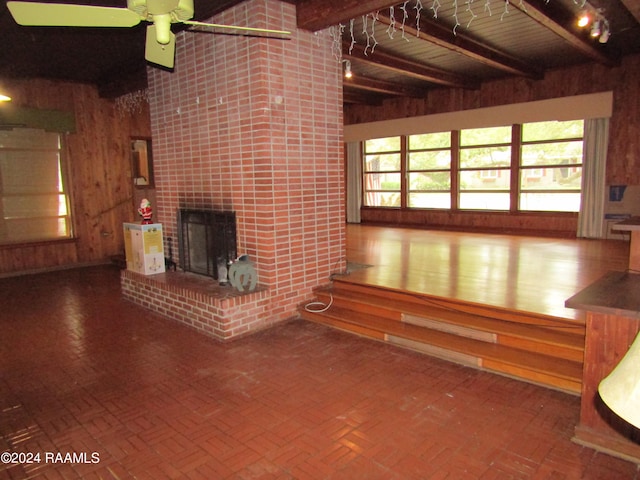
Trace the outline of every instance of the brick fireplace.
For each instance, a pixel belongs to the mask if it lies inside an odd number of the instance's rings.
[[[298,305],[311,299],[313,287],[329,282],[330,274],[345,269],[345,243],[342,90],[341,65],[332,52],[332,40],[328,32],[296,31],[295,5],[274,0],[249,0],[213,18],[212,22],[290,30],[292,34],[289,40],[183,32],[177,35],[176,64],[173,72],[150,68],[148,72],[157,197],[153,219],[162,224],[166,238],[178,239],[177,218],[178,209],[206,209],[236,212],[238,255],[247,254],[254,262],[260,284],[254,293],[219,300],[209,292],[169,283],[163,277],[173,273],[142,277],[123,272],[123,291],[126,297],[146,306],[161,299],[140,298],[151,289],[158,298],[167,290],[187,298],[171,300],[187,309],[193,302],[215,306],[202,308],[222,334],[212,334],[225,339],[267,327],[295,316]],[[193,323],[194,312],[177,314],[164,306],[163,315],[187,317],[185,323]],[[179,258],[175,241],[172,245],[175,259]]]

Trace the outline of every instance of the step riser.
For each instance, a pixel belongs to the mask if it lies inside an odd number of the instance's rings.
[[[533,314],[529,317],[524,312],[510,312],[485,306],[469,305],[453,300],[414,295],[402,292],[339,282],[335,282],[330,288],[321,288],[316,291],[318,298],[327,304],[332,297],[332,308],[322,313],[310,313],[301,308],[301,316],[305,319],[456,363],[493,372],[576,394],[580,394],[584,348],[584,325],[578,322]]]
[[[452,309],[474,315],[483,316],[500,320],[512,321],[524,324],[546,328],[550,328],[550,322],[559,328],[571,333],[576,325],[576,321],[530,313],[524,316],[522,312],[515,312],[502,308],[476,304],[470,304],[455,299],[421,296],[399,291],[382,289],[338,280],[334,281],[333,290],[343,293],[348,296],[349,294],[384,297],[388,302],[401,302],[414,305],[419,308],[427,309],[432,308]],[[582,327],[585,321],[581,321]]]
[[[477,357],[461,353],[415,341],[391,335],[385,335],[385,341],[391,344],[399,346],[423,353],[431,356],[467,366],[477,368],[481,367],[482,363],[481,359]]]
[[[519,336],[484,331],[449,323],[439,318],[430,318],[409,314],[351,300],[342,298],[336,295],[332,304],[352,311],[372,315],[428,328],[435,330],[447,332],[492,343],[497,343],[510,346],[534,353],[542,353],[567,360],[583,362],[584,350],[575,346],[575,344],[569,345],[558,343],[551,343],[525,337],[526,333]],[[329,303],[329,296],[320,292],[318,296],[323,302]],[[576,335],[583,343],[583,337]],[[470,314],[468,318],[474,318]]]
[[[468,355],[441,347],[430,345],[426,343],[382,333],[377,330],[366,328],[333,318],[326,317],[321,314],[302,313],[301,317],[307,320],[378,341],[383,341],[401,348],[405,348],[444,360],[503,375],[523,381],[577,395],[581,394],[581,378],[568,378],[561,374],[546,373],[533,370],[525,365],[515,365],[494,360]]]
[[[497,343],[497,335],[495,334],[476,330],[466,327],[444,323],[435,319],[429,319],[406,314],[401,314],[401,320],[406,323],[434,330],[445,332],[490,343]]]
[[[366,295],[360,294],[350,297],[351,292],[333,288],[333,302],[345,308],[386,318],[400,320],[402,314],[426,317],[447,323],[456,323],[447,319],[451,316],[480,319],[485,321],[506,323],[517,326],[524,331],[528,330],[545,331],[552,335],[560,335],[572,340],[575,349],[582,350],[586,330],[583,323],[567,323],[564,319],[546,318],[544,322],[523,312],[518,312],[517,316],[512,313],[509,320],[490,315],[491,311],[486,311],[482,314],[471,312],[457,304],[448,305],[442,302],[438,306],[426,304],[417,306],[415,302],[406,302],[397,300],[391,301],[386,296],[386,292],[373,289]],[[326,302],[330,299],[328,291],[319,290],[315,292],[319,298]],[[429,312],[423,316],[421,312]]]

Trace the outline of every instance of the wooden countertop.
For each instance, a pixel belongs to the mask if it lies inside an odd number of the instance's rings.
[[[640,230],[640,217],[634,216],[615,224],[611,226],[612,230],[629,231]]]
[[[625,272],[609,272],[603,277],[565,301],[565,307],[613,315],[624,316],[640,320],[640,274]]]

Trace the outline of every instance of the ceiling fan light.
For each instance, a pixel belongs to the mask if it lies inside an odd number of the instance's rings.
[[[602,32],[601,28],[601,24],[600,20],[596,20],[593,24],[592,28],[590,33],[591,37],[595,38],[600,36]]]
[[[171,39],[171,18],[170,14],[160,14],[158,15],[153,15],[153,22],[156,29],[156,39],[159,44],[165,45],[169,43]]]
[[[7,102],[11,101],[11,97],[3,94],[0,94],[0,102]]]

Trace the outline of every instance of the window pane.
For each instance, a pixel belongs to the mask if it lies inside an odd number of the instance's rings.
[[[576,138],[582,138],[584,129],[584,120],[575,120],[571,121],[550,121],[522,124],[522,139],[524,142],[544,140]]]
[[[365,171],[370,172],[395,171],[399,171],[401,158],[400,154],[379,154],[377,155],[367,155],[365,158]]]
[[[444,151],[413,152],[409,153],[409,170],[426,170],[449,169],[451,164],[451,157],[450,150]]]
[[[451,181],[450,172],[435,172],[413,173],[409,174],[409,189],[412,191],[431,191],[435,190],[440,191],[444,190],[449,191],[451,187]]]
[[[525,166],[544,165],[554,165],[581,164],[583,155],[583,141],[573,141],[571,142],[560,142],[525,145],[522,146],[522,156],[521,165]]]
[[[508,191],[510,187],[510,170],[506,169],[501,169],[497,170],[482,170],[464,171],[460,172],[460,191],[477,190],[504,190]]]
[[[485,192],[481,193],[468,193],[464,192],[459,195],[460,209],[479,210],[509,210],[510,206],[510,196],[508,192],[504,193],[489,193]]]
[[[400,182],[401,178],[399,173],[382,173],[378,174],[365,174],[365,191],[378,190],[387,190],[400,191]]]
[[[436,133],[413,135],[409,135],[409,147],[411,150],[430,149],[449,148],[451,145],[451,132],[439,132],[441,133]]]
[[[400,192],[367,192],[365,195],[364,203],[366,206],[381,207],[400,207],[401,204],[400,199]]]
[[[525,211],[551,211],[578,212],[580,208],[581,196],[579,192],[574,193],[524,193],[520,195],[520,204],[519,209]]]
[[[365,141],[365,152],[368,153],[386,152],[395,151],[399,151],[401,143],[400,144],[401,137],[389,137],[387,138],[373,139]]]
[[[460,151],[460,167],[463,168],[501,167],[509,167],[511,163],[511,146],[502,146],[500,147],[494,147],[476,148],[464,149]]]
[[[4,196],[2,200],[3,214],[5,219],[18,218],[37,218],[54,216],[58,216],[59,212],[59,195],[55,194],[48,195],[44,194],[41,195],[18,195]]]
[[[409,206],[413,208],[432,208],[447,209],[451,208],[451,195],[449,192],[439,193],[436,192],[432,193],[420,192],[422,193],[409,193]]]
[[[512,136],[512,126],[506,126],[504,127],[496,127],[461,130],[461,146],[489,145],[498,144],[510,144]]]
[[[530,169],[524,169],[521,171],[520,186],[521,190],[581,190],[582,167],[556,167],[548,168]]]

